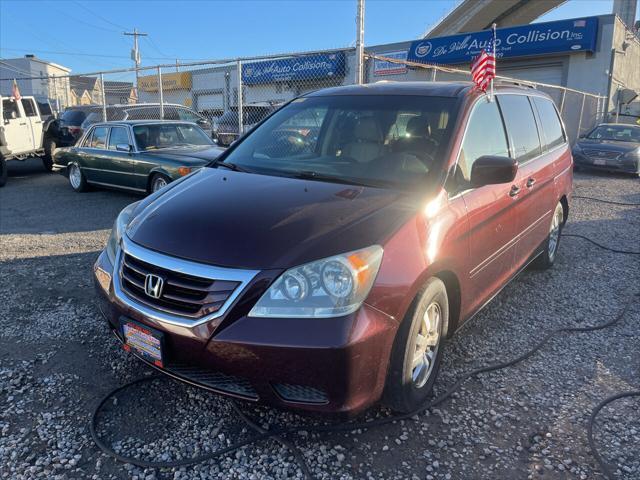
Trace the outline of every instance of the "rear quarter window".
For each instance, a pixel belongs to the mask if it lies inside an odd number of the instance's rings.
[[[504,120],[511,146],[513,155],[520,164],[541,154],[541,145],[536,122],[532,108],[529,99],[526,95],[510,94],[502,94],[497,96]]]
[[[565,136],[558,113],[552,101],[551,100],[539,97],[533,97],[532,99],[537,109],[540,120],[543,136],[544,143],[543,147],[547,150],[549,150],[563,144],[565,141]]]

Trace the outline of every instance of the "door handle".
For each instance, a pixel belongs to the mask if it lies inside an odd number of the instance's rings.
[[[516,185],[512,185],[509,194],[511,197],[514,197],[518,195],[520,191],[520,187],[519,187]]]
[[[26,125],[26,122],[20,122],[19,125]]]
[[[527,188],[531,188],[535,185],[536,181],[535,178],[532,177],[527,180],[526,185]]]

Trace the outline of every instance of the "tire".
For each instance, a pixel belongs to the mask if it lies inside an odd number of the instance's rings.
[[[156,173],[151,176],[149,183],[149,193],[154,193],[167,185],[172,181],[168,176],[160,173]]]
[[[564,225],[564,209],[561,202],[558,202],[554,211],[551,221],[549,233],[543,244],[543,251],[532,263],[532,268],[540,270],[545,270],[551,268],[555,262],[556,259],[561,237],[561,233]]]
[[[0,155],[0,187],[3,187],[6,183],[8,174],[7,169],[7,164],[5,159]]]
[[[386,381],[384,402],[395,411],[405,413],[415,411],[425,404],[435,382],[443,354],[443,337],[444,327],[449,319],[449,308],[447,292],[444,284],[439,278],[431,278],[424,287],[405,316],[396,336]],[[419,333],[425,343],[422,348],[417,344]],[[424,354],[419,352],[425,348]]]
[[[54,156],[57,145],[54,139],[50,137],[46,137],[44,141],[44,147],[45,153],[42,159],[43,165],[46,171],[52,171],[54,160]]]
[[[72,189],[77,192],[84,192],[88,190],[88,187],[85,176],[82,172],[79,166],[75,163],[68,164],[68,170],[67,175]]]

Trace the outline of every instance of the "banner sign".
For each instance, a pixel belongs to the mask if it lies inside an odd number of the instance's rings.
[[[251,85],[284,81],[320,79],[334,77],[341,77],[345,75],[345,55],[343,51],[334,53],[305,55],[298,57],[280,59],[244,64],[242,70],[242,79],[244,83]]]
[[[191,81],[191,72],[181,72],[177,73],[166,73],[162,74],[162,83],[163,91],[186,89],[190,89],[192,84]],[[140,90],[147,92],[158,92],[158,75],[150,75],[148,76],[141,76],[138,80],[138,86]]]
[[[598,24],[598,17],[565,20],[497,29],[496,40],[496,58],[500,58],[547,54],[571,51],[595,51],[597,38]],[[412,42],[407,60],[414,62],[441,64],[447,64],[470,63],[473,58],[479,54],[481,50],[489,45],[491,38],[491,29],[483,31],[460,34],[451,36],[420,40]]]
[[[407,72],[407,68],[405,64],[389,62],[384,60],[374,59],[374,75],[378,76],[389,75],[403,74]],[[389,52],[376,54],[380,56],[403,61],[407,60],[408,50],[404,50],[402,51]]]

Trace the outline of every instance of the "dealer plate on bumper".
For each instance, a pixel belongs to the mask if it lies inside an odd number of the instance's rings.
[[[124,319],[121,319],[121,328],[124,345],[125,350],[131,351],[146,360],[161,368],[164,366],[163,357],[163,346],[164,340],[162,332],[157,331],[139,323]]]
[[[607,161],[604,159],[594,159],[593,163],[595,164],[593,165],[600,165],[602,166],[607,164]]]

